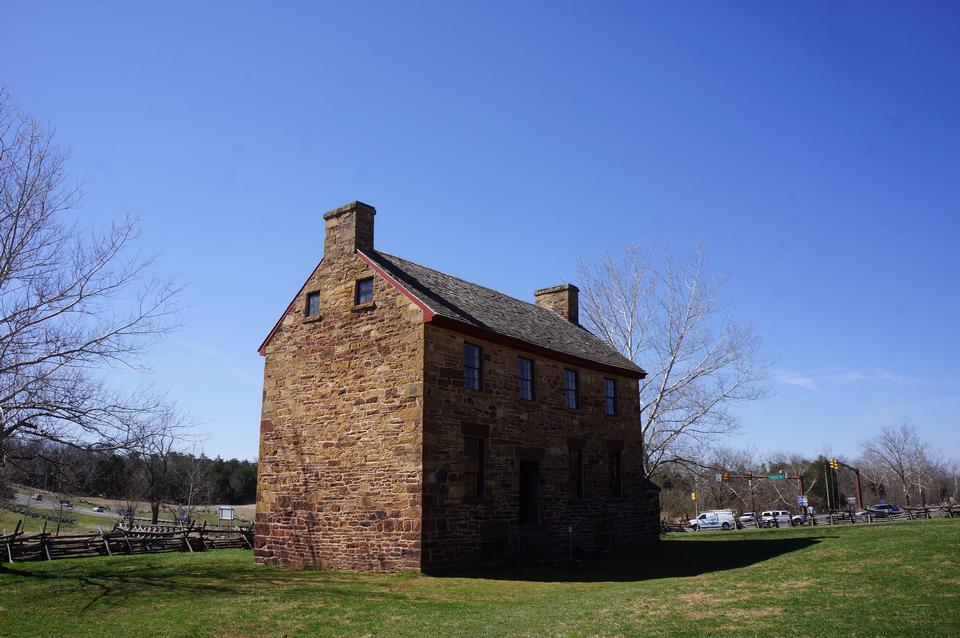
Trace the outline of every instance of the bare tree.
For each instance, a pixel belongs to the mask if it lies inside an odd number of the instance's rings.
[[[149,276],[153,260],[131,252],[138,231],[134,221],[115,223],[109,231],[99,234],[70,221],[69,216],[80,200],[80,190],[69,183],[65,174],[64,156],[53,143],[51,134],[36,121],[9,104],[8,93],[0,88],[0,409],[0,452],[10,436],[34,437],[73,446],[110,450],[128,447],[149,431],[144,425],[153,421],[151,414],[163,408],[162,400],[149,391],[120,392],[108,386],[104,377],[108,368],[142,369],[136,356],[156,338],[177,327],[176,286]]]
[[[657,261],[638,246],[627,246],[619,259],[608,254],[593,263],[580,259],[578,270],[583,289],[581,305],[587,324],[596,334],[649,373],[640,383],[641,423],[645,449],[645,468],[648,474],[667,463],[691,464],[702,449],[739,427],[731,407],[765,396],[760,383],[766,376],[766,367],[759,354],[759,337],[753,328],[726,317],[719,302],[723,283],[710,276],[703,246],[695,246],[690,253],[678,257],[665,250]]]
[[[175,470],[179,484],[178,497],[183,503],[185,515],[189,520],[199,503],[199,499],[208,493],[210,485],[210,466],[209,461],[202,453],[198,454],[195,449],[190,455],[180,455]]]
[[[881,469],[893,476],[900,485],[906,506],[910,505],[912,487],[925,484],[928,471],[926,467],[929,463],[926,443],[921,440],[915,428],[905,423],[897,427],[888,426],[883,427],[879,435],[863,443],[863,458],[866,465]]]
[[[152,523],[158,523],[161,506],[165,500],[170,500],[174,490],[175,478],[175,465],[178,454],[178,445],[187,440],[191,425],[183,415],[178,413],[172,408],[157,416],[147,427],[147,431],[138,437],[138,442],[134,450],[134,457],[138,462],[143,476],[143,497],[149,503]]]

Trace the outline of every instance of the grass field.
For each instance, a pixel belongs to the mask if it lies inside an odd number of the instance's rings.
[[[83,533],[97,530],[98,525],[109,531],[117,519],[116,512],[127,507],[126,501],[89,496],[83,497],[64,495],[65,499],[70,500],[74,507],[62,509],[64,518],[76,519],[74,523],[63,523],[60,528],[61,533]],[[52,516],[58,516],[60,496],[54,492],[39,490],[16,486],[13,491],[20,497],[28,497],[32,511],[45,513]],[[26,533],[40,532],[45,522],[41,519],[28,517],[0,508],[0,530],[6,529],[11,533],[16,527],[17,521],[23,520]],[[194,510],[193,519],[197,524],[205,522],[211,527],[218,524],[218,510],[216,505],[203,505]],[[235,505],[235,525],[248,525],[254,516],[255,504]],[[160,520],[172,522],[175,516],[170,510],[176,508],[175,504],[166,504],[161,511]],[[150,516],[148,503],[136,502],[137,516],[146,518]],[[103,505],[109,508],[107,516],[97,516],[89,511],[96,505]],[[52,533],[57,527],[56,521],[47,521],[47,531]],[[29,497],[39,492],[45,497],[42,501],[36,501]]]
[[[64,510],[64,518],[75,519],[73,523],[62,523],[60,527],[60,534],[80,533],[97,530],[98,525],[109,531],[113,526],[113,520],[84,513],[76,508],[73,510]],[[0,530],[6,529],[10,534],[15,530],[19,521],[23,520],[23,530],[27,533],[37,533],[42,531],[45,521],[37,518],[25,517],[21,514],[0,508]],[[54,533],[57,528],[57,521],[46,521],[46,529],[48,533]],[[39,509],[35,508],[34,511],[47,513],[52,516],[57,516],[57,511],[53,509]]]
[[[960,520],[941,520],[869,525],[669,535],[659,549],[646,555],[612,556],[567,567],[540,567],[476,572],[447,577],[285,571],[254,567],[250,551],[224,550],[203,554],[170,554],[13,564],[0,567],[0,636],[332,636],[355,635],[418,636],[754,636],[960,636]]]

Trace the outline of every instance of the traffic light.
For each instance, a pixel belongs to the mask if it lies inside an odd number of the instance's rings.
[[[722,475],[722,481],[725,482],[729,482],[730,478],[729,472],[723,472]]]
[[[839,463],[838,459],[832,458],[830,459],[829,460],[829,467],[834,470],[838,470],[839,468]]]
[[[753,474],[752,470],[747,470],[745,473],[745,475],[748,480],[752,480],[753,478]]]

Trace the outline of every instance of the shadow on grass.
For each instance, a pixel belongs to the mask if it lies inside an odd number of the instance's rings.
[[[708,540],[688,540],[673,542],[662,542],[657,546],[632,553],[617,553],[594,559],[550,565],[493,568],[436,574],[442,577],[450,577],[541,582],[630,582],[677,577],[687,577],[746,567],[818,544],[824,537],[811,538],[751,539],[723,542]]]
[[[46,591],[51,598],[58,597],[63,606],[79,613],[122,607],[148,600],[153,604],[175,605],[182,601],[220,600],[237,596],[270,594],[286,600],[306,600],[320,596],[330,599],[395,601],[408,599],[407,595],[395,591],[395,581],[389,575],[357,574],[328,571],[290,571],[253,566],[253,553],[242,550],[218,550],[213,554],[149,554],[108,558],[74,559],[8,564],[0,563],[0,598],[13,597],[27,584],[34,591]],[[221,552],[242,551],[239,563],[236,556],[220,561]]]

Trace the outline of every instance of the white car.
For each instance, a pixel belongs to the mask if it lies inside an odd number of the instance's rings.
[[[697,531],[701,530],[718,529],[727,530],[736,529],[736,525],[733,510],[711,510],[701,514],[696,518],[688,521],[691,528]]]
[[[745,527],[752,526],[759,527],[759,518],[755,512],[745,512],[738,517],[738,521],[741,527]]]
[[[790,512],[783,510],[771,510],[762,512],[760,519],[760,525],[767,527],[787,527],[791,526],[791,516]]]

